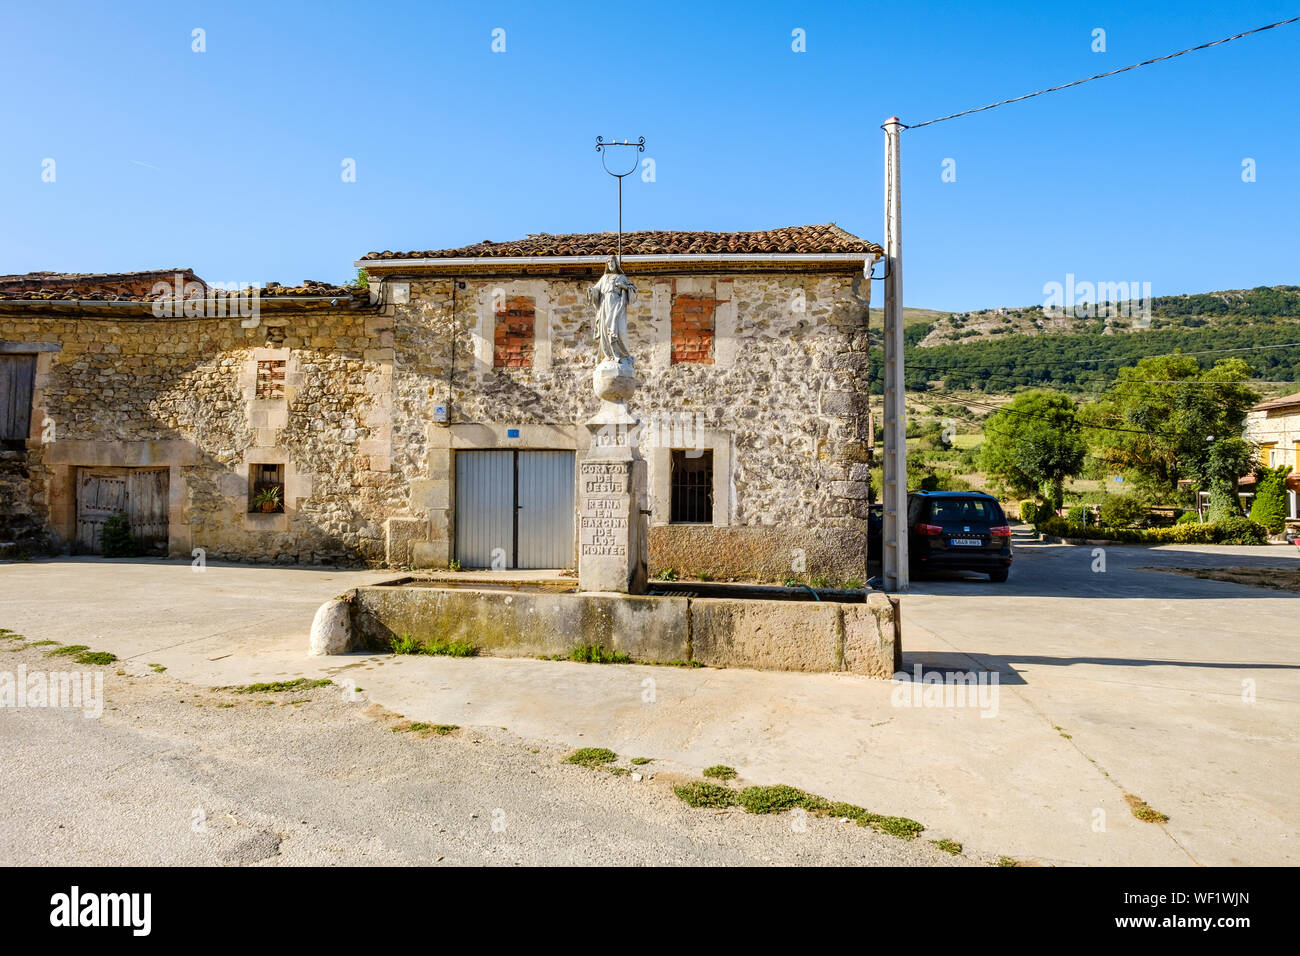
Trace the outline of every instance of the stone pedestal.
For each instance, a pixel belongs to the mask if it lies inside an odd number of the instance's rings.
[[[580,541],[578,573],[580,590],[641,594],[646,590],[648,563],[648,517],[642,510],[648,508],[646,462],[627,444],[596,444],[609,434],[608,424],[593,425],[593,446],[579,463],[579,503]]]

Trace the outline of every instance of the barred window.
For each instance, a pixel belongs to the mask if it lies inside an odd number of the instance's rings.
[[[671,523],[700,523],[711,524],[713,520],[713,450],[672,450],[671,455]]]

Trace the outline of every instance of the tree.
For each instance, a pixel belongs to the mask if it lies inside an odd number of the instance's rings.
[[[1256,485],[1256,493],[1249,515],[1250,519],[1264,525],[1271,534],[1280,534],[1284,529],[1287,512],[1286,501],[1286,477],[1291,470],[1290,466],[1279,466],[1272,468],[1261,465],[1255,469]]]
[[[1180,479],[1207,480],[1211,456],[1218,443],[1241,434],[1247,410],[1260,399],[1246,384],[1252,369],[1243,361],[1235,358],[1218,362],[1212,369],[1203,369],[1193,356],[1152,356],[1119,370],[1115,384],[1097,401],[1080,409],[1090,448],[1112,470],[1121,472],[1139,487],[1164,497],[1178,492]],[[1235,462],[1238,446],[1223,446],[1217,453],[1220,466]]]
[[[1203,464],[1199,466],[1195,476],[1211,492],[1207,518],[1212,522],[1243,517],[1238,490],[1238,478],[1249,471],[1256,458],[1256,450],[1241,438],[1225,438],[1213,442]]]
[[[1038,492],[1056,510],[1062,506],[1064,481],[1082,469],[1087,449],[1081,434],[1074,401],[1065,394],[1044,390],[1022,392],[985,421],[986,436],[981,459],[982,469],[1017,497]]]

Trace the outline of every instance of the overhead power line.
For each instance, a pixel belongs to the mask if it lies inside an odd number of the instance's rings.
[[[1099,79],[1118,74],[1239,39],[1284,25],[1300,22],[1300,16],[1276,22],[1235,35],[1210,42],[1078,80],[971,109],[916,124],[902,124],[904,129],[914,129],[1017,102],[1045,94],[1066,89]]]

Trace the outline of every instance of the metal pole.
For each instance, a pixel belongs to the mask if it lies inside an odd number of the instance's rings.
[[[885,133],[885,212],[884,223],[887,272],[884,281],[884,426],[882,572],[885,591],[901,592],[909,589],[906,450],[906,400],[904,382],[903,302],[901,256],[901,234],[900,135],[903,127],[898,117],[891,117],[883,126]]]
[[[634,160],[632,166],[625,172],[616,172],[609,169],[606,160],[606,152],[611,147],[619,146],[632,148],[638,153],[644,152],[645,137],[641,137],[635,142],[630,142],[626,139],[621,143],[614,141],[606,144],[601,136],[596,136],[596,149],[601,154],[602,164],[606,172],[618,180],[618,221],[617,260],[621,269],[622,211],[622,179],[636,170],[638,164],[634,153]]]

